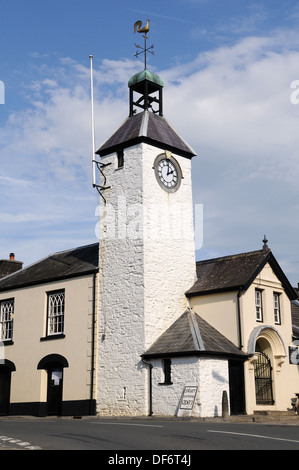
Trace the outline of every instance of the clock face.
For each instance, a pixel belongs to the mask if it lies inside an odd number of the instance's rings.
[[[161,187],[167,191],[172,192],[176,191],[179,188],[181,180],[181,171],[179,165],[173,157],[167,158],[165,154],[158,156],[154,165],[156,177]]]

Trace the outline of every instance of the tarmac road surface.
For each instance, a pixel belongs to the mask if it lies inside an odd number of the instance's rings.
[[[261,423],[250,423],[221,422],[188,420],[128,418],[114,419],[94,417],[85,417],[81,419],[63,418],[9,417],[0,419],[0,449],[31,450],[95,450],[106,451],[102,454],[115,460],[108,463],[121,464],[126,462],[116,461],[124,453],[134,455],[134,451],[149,451],[149,455],[153,455],[153,451],[159,451],[167,455],[194,455],[197,450],[299,450],[299,424]],[[177,463],[165,460],[164,466]],[[187,460],[180,465],[188,466]]]

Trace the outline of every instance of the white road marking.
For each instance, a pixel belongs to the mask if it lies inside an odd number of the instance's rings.
[[[37,446],[33,446],[30,442],[26,442],[12,437],[4,436],[0,436],[0,440],[2,444],[12,444],[20,446],[25,449],[32,450],[40,450],[41,448]]]
[[[208,430],[208,432],[218,433],[235,435],[242,436],[252,437],[266,439],[284,441],[296,443],[299,443],[299,440],[294,440],[283,438],[279,438],[268,436],[252,434],[242,433],[230,432],[226,431]]]

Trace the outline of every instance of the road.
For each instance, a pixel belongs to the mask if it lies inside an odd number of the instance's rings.
[[[122,454],[134,456],[134,451],[146,450],[151,454],[156,450],[168,455],[180,454],[184,455],[189,452],[193,455],[192,451],[207,450],[299,450],[299,425],[287,425],[256,423],[205,422],[152,419],[107,419],[95,417],[88,417],[80,419],[62,418],[9,417],[0,419],[0,449],[49,450],[99,450],[106,451],[105,456],[118,459]]]

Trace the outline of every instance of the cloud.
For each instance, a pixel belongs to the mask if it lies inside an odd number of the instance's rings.
[[[230,17],[225,23],[221,24],[217,23],[217,32],[220,33],[229,32],[233,34],[238,35],[251,34],[258,31],[263,23],[268,19],[269,15],[262,3],[251,3],[247,5],[246,12],[243,12],[243,14],[238,16],[232,15]]]
[[[168,114],[173,116],[186,138],[197,148],[204,146],[209,147],[213,152],[218,154],[217,161],[222,162],[224,153],[229,160],[236,165],[240,162],[252,168],[251,178],[258,177],[256,163],[267,166],[268,172],[263,177],[276,179],[279,175],[276,166],[285,167],[292,162],[292,170],[289,175],[294,174],[294,165],[298,166],[297,155],[297,121],[299,108],[291,104],[291,81],[297,75],[296,64],[299,58],[299,54],[292,51],[277,53],[271,47],[276,41],[272,43],[268,39],[248,38],[231,48],[225,47],[210,53],[199,56],[198,60],[184,67],[179,67],[162,73],[167,83],[167,92],[165,108]],[[281,152],[288,150],[285,159],[281,159]],[[183,114],[175,111],[183,108],[187,111]],[[235,166],[230,165],[230,171],[234,171]]]
[[[6,176],[1,176],[0,174],[0,182],[2,182],[11,186],[20,186],[25,187],[31,184],[31,182],[27,180],[21,179],[17,179],[12,177]]]
[[[95,227],[97,221],[95,213],[99,200],[99,195],[92,187],[92,164],[90,77],[90,68],[70,58],[62,58],[55,67],[43,64],[33,69],[34,73],[24,80],[20,92],[26,99],[27,105],[21,109],[10,113],[6,122],[0,129],[0,148],[1,162],[0,185],[1,198],[0,215],[1,226],[0,237],[1,249],[5,252],[16,251],[21,259],[27,264],[35,261],[37,256],[45,256],[51,251],[96,241]],[[94,67],[96,146],[99,147],[128,114],[127,87],[128,78],[140,69],[140,63],[135,60],[110,61],[104,60],[98,67]],[[35,243],[34,253],[28,247]]]
[[[202,54],[193,62],[161,73],[166,83],[165,95],[165,109],[173,124],[199,154],[193,161],[193,185],[194,203],[204,203],[204,248],[198,256],[213,253],[227,254],[231,252],[244,251],[245,247],[259,248],[264,232],[269,236],[271,248],[279,250],[283,257],[292,256],[292,251],[296,253],[299,228],[298,219],[298,196],[299,160],[298,156],[299,138],[297,130],[299,121],[299,108],[291,103],[291,82],[298,77],[297,65],[299,60],[299,54],[294,51],[294,41],[290,44],[288,35],[280,33],[271,37],[251,37],[243,39],[231,47],[224,47]]]

